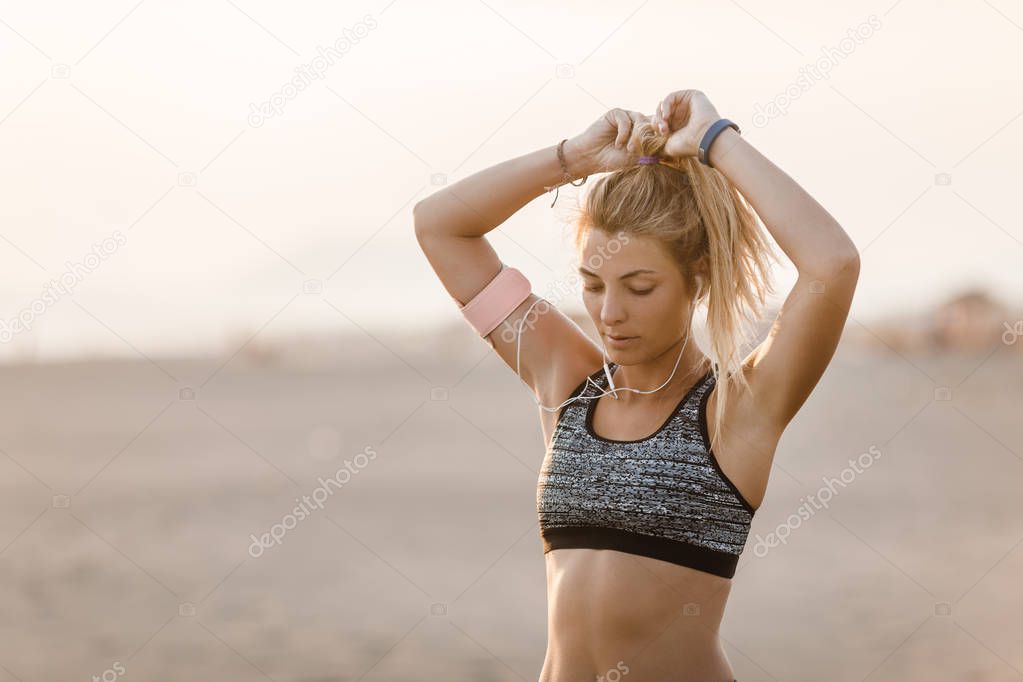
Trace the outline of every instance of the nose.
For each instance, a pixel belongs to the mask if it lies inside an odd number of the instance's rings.
[[[624,307],[615,294],[605,293],[601,304],[600,317],[601,321],[605,328],[613,328],[628,319]]]

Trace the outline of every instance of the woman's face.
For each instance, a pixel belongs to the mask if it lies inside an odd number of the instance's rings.
[[[583,280],[583,300],[610,358],[619,364],[636,364],[660,355],[677,342],[689,327],[692,296],[677,265],[658,241],[652,238],[623,233],[613,235],[599,229],[588,229],[582,243],[579,272]],[[614,337],[631,337],[617,342]]]

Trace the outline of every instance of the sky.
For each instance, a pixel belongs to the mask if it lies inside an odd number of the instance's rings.
[[[670,91],[696,87],[742,129],[745,138],[805,188],[841,223],[861,251],[861,276],[851,315],[862,320],[925,309],[967,287],[982,286],[1013,307],[1023,305],[1023,226],[1016,208],[1017,160],[1023,150],[1023,89],[1017,67],[1023,60],[1023,8],[1001,1],[776,2],[517,2],[507,1],[301,3],[134,0],[123,2],[0,3],[0,267],[0,362],[146,354],[221,353],[239,337],[423,331],[458,318],[459,313],[428,265],[413,236],[413,203],[472,173],[579,133],[611,107],[649,112]],[[574,198],[570,188],[553,208],[544,194],[488,235],[503,261],[522,270],[538,292],[570,274],[576,264],[558,207]],[[782,297],[796,276],[785,258],[774,279]],[[560,304],[579,312],[578,296]]]

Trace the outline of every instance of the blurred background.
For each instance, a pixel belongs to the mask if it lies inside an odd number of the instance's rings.
[[[838,219],[862,252],[861,277],[845,334],[832,365],[780,442],[764,506],[758,510],[721,630],[725,650],[741,681],[1023,680],[1023,495],[1023,228],[1016,203],[1017,160],[1023,150],[1023,7],[1007,0],[869,3],[594,1],[304,2],[127,0],[95,3],[0,3],[0,264],[0,682],[67,680],[536,680],[547,637],[544,566],[534,496],[544,445],[531,393],[462,319],[415,243],[411,211],[414,202],[476,171],[577,134],[612,106],[649,112],[668,91],[695,87]],[[501,257],[592,334],[576,291],[563,288],[575,265],[563,211],[581,191],[567,186],[554,209],[544,194],[487,236]],[[769,327],[796,274],[784,259],[759,334]]]

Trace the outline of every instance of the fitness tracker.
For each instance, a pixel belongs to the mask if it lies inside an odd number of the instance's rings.
[[[728,119],[722,118],[717,121],[708,128],[699,145],[698,156],[700,162],[710,167],[713,167],[709,160],[709,149],[715,139],[725,128],[729,127],[733,128],[741,135],[741,131],[738,125]]]

